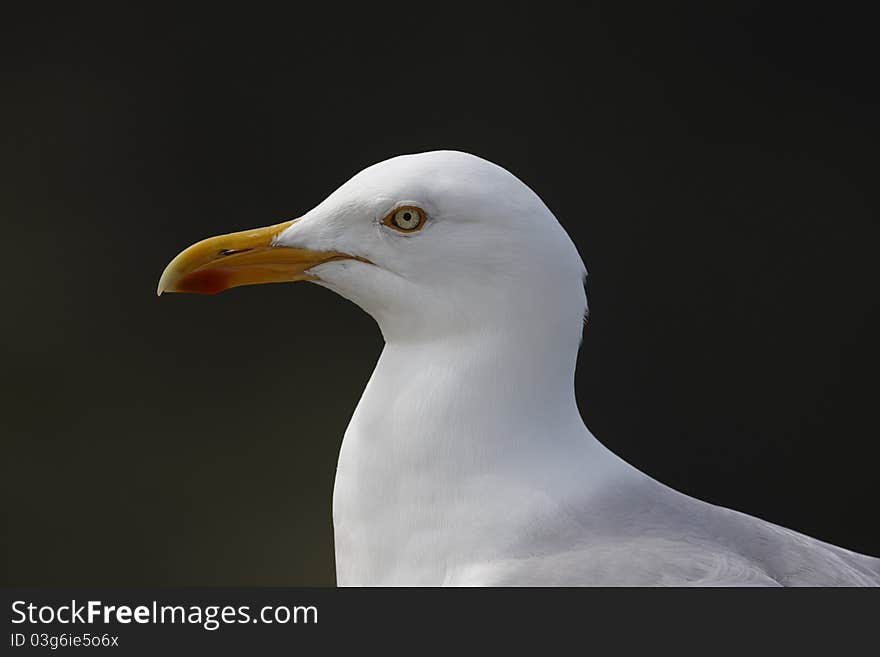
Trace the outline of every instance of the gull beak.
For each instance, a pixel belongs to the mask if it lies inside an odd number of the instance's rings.
[[[246,285],[316,279],[306,272],[314,266],[333,260],[355,258],[346,254],[333,251],[317,251],[274,244],[277,236],[297,220],[293,220],[262,228],[233,233],[205,239],[185,249],[168,264],[160,278],[157,293],[176,292],[214,294],[229,288]]]

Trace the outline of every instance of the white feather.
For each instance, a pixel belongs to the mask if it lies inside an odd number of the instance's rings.
[[[468,154],[447,151],[397,157],[362,171],[279,237],[278,243],[350,253],[371,261],[337,260],[312,269],[322,284],[360,305],[377,320],[387,343],[344,437],[333,496],[338,579],[340,585],[880,585],[880,560],[838,548],[753,517],[696,500],[657,483],[607,450],[584,426],[574,399],[574,370],[586,309],[583,262],[567,234],[537,195],[505,169]],[[402,235],[381,224],[381,219],[398,205],[419,205],[429,217],[423,231]]]

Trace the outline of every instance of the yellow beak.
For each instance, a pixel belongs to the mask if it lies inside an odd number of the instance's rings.
[[[229,288],[246,285],[315,279],[306,272],[311,268],[328,261],[354,257],[334,251],[315,251],[272,244],[273,239],[296,220],[292,220],[263,228],[233,233],[205,239],[185,249],[169,263],[162,274],[158,285],[157,294],[165,292],[180,292],[214,294]]]

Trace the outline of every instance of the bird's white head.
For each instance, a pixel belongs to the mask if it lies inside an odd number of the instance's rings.
[[[391,158],[361,171],[301,218],[266,228],[210,238],[188,248],[168,265],[159,283],[159,292],[216,292],[239,285],[300,280],[312,280],[355,302],[377,320],[387,341],[422,340],[468,332],[521,331],[528,337],[541,338],[551,326],[579,339],[586,303],[583,282],[585,268],[575,246],[548,208],[533,191],[508,171],[479,157],[457,151],[438,151]]]

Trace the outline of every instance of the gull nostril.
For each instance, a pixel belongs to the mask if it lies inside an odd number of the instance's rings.
[[[218,251],[218,256],[226,256],[251,250],[251,249],[247,248],[245,249],[222,249]]]

